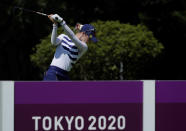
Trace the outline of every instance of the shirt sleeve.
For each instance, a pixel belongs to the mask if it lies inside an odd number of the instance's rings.
[[[76,45],[78,48],[80,52],[80,56],[81,56],[86,52],[88,48],[87,44],[79,40],[71,29],[67,26],[65,21],[64,20],[61,24],[61,25],[65,32],[71,39]]]
[[[62,40],[62,39],[59,35],[57,38],[57,30],[58,28],[56,24],[53,24],[53,28],[51,37],[51,41],[52,45],[56,46],[59,45]]]

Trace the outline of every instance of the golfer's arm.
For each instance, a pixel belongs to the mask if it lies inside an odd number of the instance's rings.
[[[77,38],[72,30],[66,25],[65,21],[64,20],[61,24],[61,25],[65,32],[71,39],[76,45],[78,48],[82,53],[83,54],[87,51],[88,47],[85,43],[81,41]]]
[[[57,39],[57,30],[58,28],[56,24],[53,24],[53,28],[51,37],[51,41],[52,45],[53,45],[57,46],[60,42],[61,41],[58,37]]]

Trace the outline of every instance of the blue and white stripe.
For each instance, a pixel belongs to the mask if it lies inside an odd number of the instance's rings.
[[[64,50],[67,51],[67,54],[70,59],[72,62],[73,63],[75,63],[77,61],[78,55],[78,49],[74,43],[72,42],[73,41],[68,38],[69,37],[64,36],[63,37],[62,44],[61,44]]]

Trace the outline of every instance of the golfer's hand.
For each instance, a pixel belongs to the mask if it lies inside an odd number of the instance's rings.
[[[48,16],[50,20],[54,23],[61,23],[63,21],[63,17],[62,19],[58,14],[53,14],[55,15],[50,15]]]
[[[57,22],[53,20],[55,19],[52,18],[53,14],[49,14],[51,15],[48,15],[48,18],[55,24],[57,24]]]

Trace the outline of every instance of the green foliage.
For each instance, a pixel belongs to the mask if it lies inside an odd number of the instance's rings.
[[[41,70],[42,71],[46,70],[48,65],[50,64],[50,60],[52,59],[52,54],[54,54],[55,50],[54,45],[53,47],[50,43],[50,36],[49,36],[45,38],[41,41],[41,43],[37,45],[35,46],[37,47],[33,48],[33,51],[36,53],[30,56],[31,60],[32,61],[34,62],[36,66],[38,66]]]
[[[99,21],[92,23],[97,29],[96,35],[98,39],[98,43],[91,43],[93,42],[88,43],[89,48],[87,53],[78,61],[70,73],[71,79],[90,80],[117,80],[122,78],[120,77],[124,77],[124,79],[136,79],[136,74],[138,70],[140,70],[143,65],[138,65],[144,63],[148,64],[148,60],[153,58],[160,54],[163,48],[162,44],[157,41],[154,37],[152,32],[147,29],[144,25],[136,25],[138,26],[127,24],[122,24],[118,21]],[[48,37],[42,40],[40,44],[37,45],[35,49],[36,53],[31,56],[31,61],[43,71],[48,67],[52,59],[54,53],[54,49],[50,43],[50,34]]]

